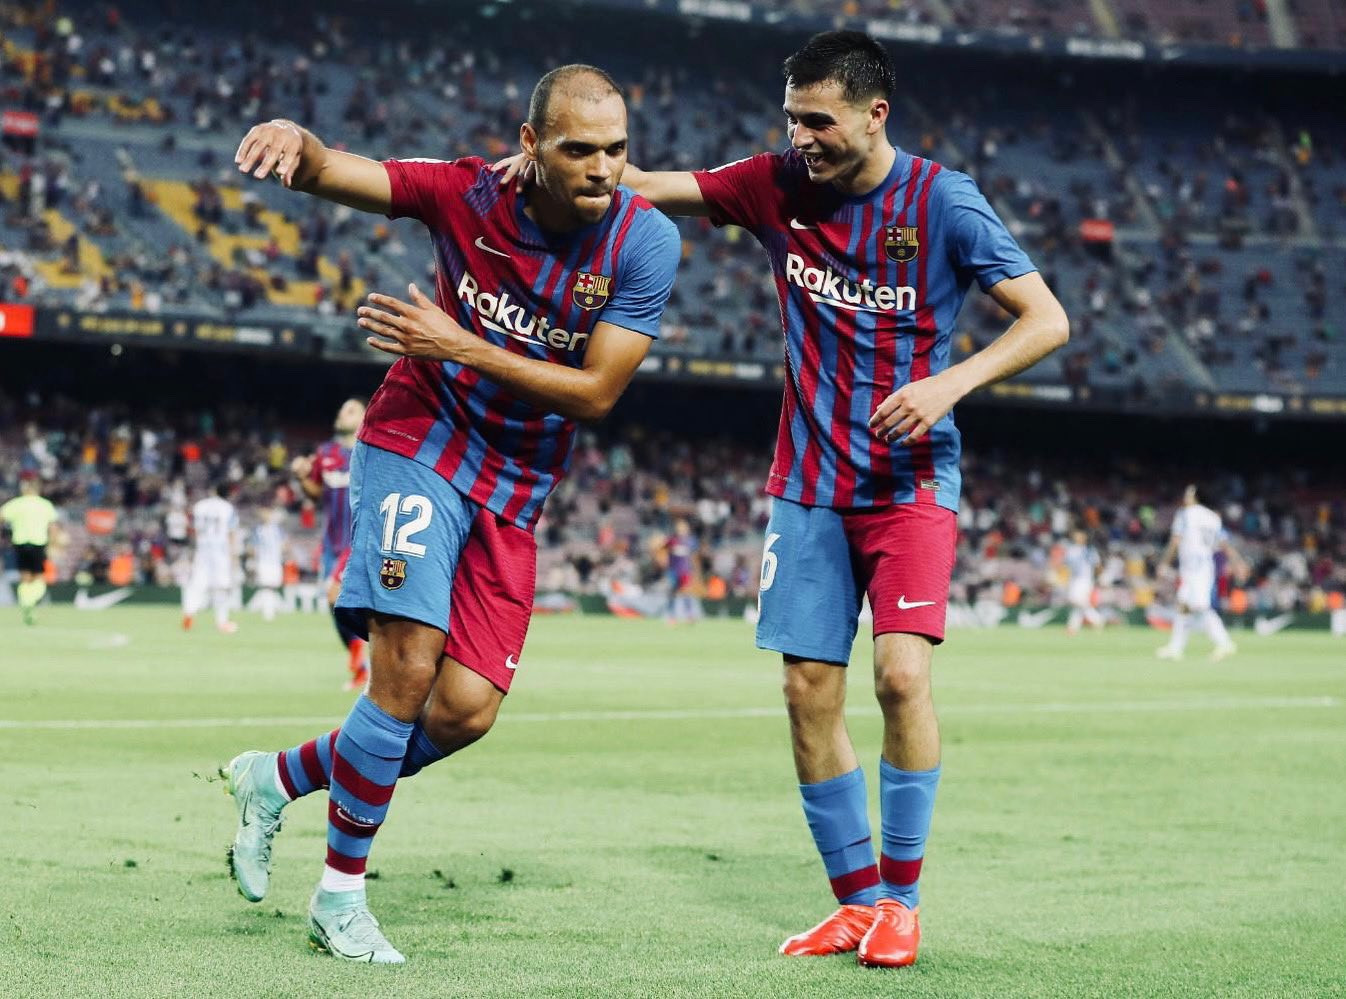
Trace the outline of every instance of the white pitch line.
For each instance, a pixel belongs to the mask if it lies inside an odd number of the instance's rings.
[[[940,714],[1015,714],[1130,713],[1219,710],[1276,709],[1316,709],[1341,707],[1342,699],[1331,696],[1246,698],[1226,697],[1143,701],[1011,703],[952,705],[940,709]],[[0,718],[0,730],[81,730],[188,729],[242,727],[322,727],[339,725],[341,718],[325,717],[254,717],[232,718],[8,720]],[[686,720],[717,720],[782,718],[784,707],[748,707],[727,709],[575,711],[503,714],[502,721],[528,723]],[[850,715],[878,716],[877,706],[865,705],[848,709]]]

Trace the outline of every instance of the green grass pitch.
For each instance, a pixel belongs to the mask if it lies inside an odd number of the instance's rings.
[[[1156,662],[1157,634],[1124,630],[1067,637],[1059,630],[956,632],[936,656],[936,690],[945,742],[944,771],[923,880],[923,951],[914,969],[866,971],[850,957],[786,960],[774,952],[781,939],[826,915],[833,906],[796,799],[775,656],[755,651],[746,624],[716,620],[686,629],[607,618],[539,618],[497,728],[480,744],[400,785],[373,853],[372,907],[410,963],[401,969],[346,965],[308,952],[305,910],[324,855],[325,795],[292,806],[277,844],[271,896],[254,906],[238,897],[224,867],[234,813],[214,770],[241,749],[291,746],[341,720],[348,706],[342,654],[324,617],[244,618],[238,635],[219,636],[205,619],[184,635],[171,608],[118,608],[98,614],[46,607],[30,629],[7,607],[0,623],[0,806],[9,858],[0,868],[0,994],[18,996],[511,996],[1248,996],[1346,996],[1346,642],[1319,632],[1240,637],[1240,655],[1212,666],[1199,636],[1182,664]],[[857,642],[850,725],[875,794],[879,723],[868,681],[869,645]]]

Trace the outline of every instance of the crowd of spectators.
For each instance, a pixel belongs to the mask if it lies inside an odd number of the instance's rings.
[[[222,405],[169,416],[111,407],[86,408],[61,398],[0,400],[0,496],[14,492],[22,469],[38,473],[45,494],[62,509],[61,543],[53,553],[56,578],[106,582],[115,563],[123,566],[118,581],[174,585],[184,551],[186,506],[218,483],[226,483],[246,527],[254,525],[263,507],[283,507],[296,573],[313,578],[318,536],[314,510],[289,478],[289,460],[326,437],[321,427],[284,426],[254,407]],[[698,438],[629,424],[618,429],[581,432],[568,477],[551,497],[539,527],[539,592],[667,592],[667,542],[679,520],[688,523],[697,542],[695,586],[701,594],[754,598],[769,501],[761,489],[770,447],[726,438]],[[1157,564],[1185,478],[1181,466],[1056,458],[974,451],[966,456],[954,601],[1038,605],[1059,602],[1062,595],[1061,547],[1072,528],[1083,527],[1103,556],[1102,603],[1120,611],[1171,601],[1173,578]],[[1346,591],[1346,483],[1337,470],[1249,468],[1224,473],[1202,485],[1254,572],[1244,591],[1250,610],[1322,610]]]
[[[2,70],[10,98],[42,116],[41,140],[0,151],[5,245],[0,276],[12,299],[142,311],[202,309],[228,315],[318,322],[338,346],[359,345],[342,319],[366,288],[397,286],[424,273],[431,258],[419,229],[243,183],[231,166],[232,147],[249,123],[277,115],[292,116],[365,153],[498,156],[511,151],[537,64],[594,57],[583,32],[520,30],[505,44],[500,30],[464,22],[453,38],[431,26],[418,37],[366,38],[344,17],[320,10],[290,44],[220,27],[171,26],[107,5],[61,15],[19,5],[3,10],[14,39]],[[1082,387],[1125,383],[1136,398],[1153,398],[1164,379],[1192,388],[1230,372],[1233,358],[1251,357],[1277,388],[1308,389],[1346,379],[1340,303],[1345,287],[1327,247],[1346,229],[1346,135],[1338,124],[1233,105],[1225,115],[1169,107],[1159,87],[1114,100],[1073,91],[1071,81],[1015,80],[990,67],[973,74],[922,66],[919,103],[902,99],[896,108],[897,138],[913,150],[974,173],[1075,317],[1074,342],[1059,364],[1035,373]],[[784,144],[774,61],[750,55],[731,61],[706,44],[707,67],[688,62],[686,45],[642,46],[642,59],[615,48],[610,66],[630,91],[632,148],[643,167],[688,169]],[[778,357],[774,295],[754,240],[690,219],[682,223],[684,264],[657,350],[770,360]],[[1003,327],[1003,315],[974,293],[964,316],[958,351],[975,350]],[[1264,271],[1280,291],[1239,303],[1232,288],[1250,275],[1265,289]],[[885,2],[852,10],[922,20],[926,7]],[[190,206],[173,215],[161,182],[167,177],[190,186]],[[1110,226],[1108,241],[1084,238],[1085,225]],[[277,211],[293,226],[294,242],[277,236]],[[1040,99],[1046,88],[1057,89],[1049,109]],[[935,82],[957,72],[957,87]],[[52,211],[67,221],[53,232]]]

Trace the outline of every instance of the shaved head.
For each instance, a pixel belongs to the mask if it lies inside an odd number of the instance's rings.
[[[572,101],[599,103],[613,96],[624,99],[624,92],[611,76],[599,68],[584,64],[569,64],[550,71],[539,80],[531,96],[528,115],[528,122],[539,137],[543,136],[553,115],[555,102],[552,97],[559,95]]]

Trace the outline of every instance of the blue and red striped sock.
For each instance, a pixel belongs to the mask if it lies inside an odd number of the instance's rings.
[[[336,729],[298,746],[279,752],[277,775],[281,789],[290,801],[319,790],[326,789],[330,786],[333,747],[341,729]],[[431,742],[418,720],[414,725],[407,747],[407,752],[398,775],[399,779],[413,775],[447,755]]]
[[[804,813],[835,895],[839,903],[873,905],[876,899],[879,874],[875,862],[867,809],[867,795],[863,771],[858,768],[851,772],[823,782],[799,785]]]
[[[328,816],[328,851],[322,886],[327,891],[351,890],[361,886],[373,838],[384,821],[413,729],[413,723],[400,721],[379,708],[367,695],[361,695],[341,727],[333,747]]]
[[[940,767],[925,771],[903,771],[880,759],[880,789],[882,845],[879,867],[882,882],[879,893],[882,897],[896,899],[913,910],[919,902],[919,878],[933,811],[936,791],[940,775]]]

